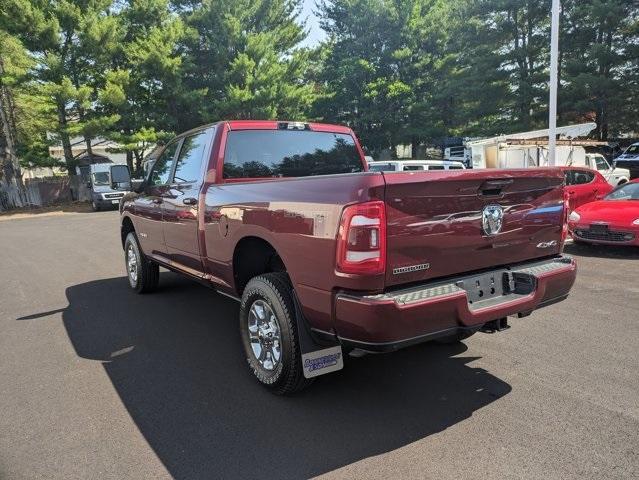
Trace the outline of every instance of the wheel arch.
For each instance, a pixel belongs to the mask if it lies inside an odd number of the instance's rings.
[[[123,249],[124,247],[127,235],[130,233],[135,231],[135,227],[132,220],[129,216],[123,216],[121,223],[121,241]]]
[[[244,288],[251,278],[264,273],[283,272],[287,272],[286,266],[282,257],[272,243],[259,236],[250,235],[242,237],[236,244],[234,249],[232,266],[233,270],[234,289],[238,295],[242,295]]]

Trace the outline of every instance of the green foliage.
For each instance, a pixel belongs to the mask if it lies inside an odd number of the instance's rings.
[[[188,82],[189,88],[202,94],[199,112],[202,119],[208,121],[223,118],[282,118],[305,119],[316,96],[314,86],[306,81],[305,74],[313,53],[298,47],[305,36],[303,29],[295,20],[300,4],[299,0],[206,0],[199,6],[183,15],[193,34],[187,43],[190,75]]]
[[[0,58],[4,67],[0,84],[14,101],[17,147],[23,166],[51,165],[47,150],[51,142],[63,142],[67,164],[72,164],[70,136],[82,136],[89,142],[96,137],[107,137],[118,142],[135,170],[151,147],[176,132],[221,119],[317,119],[351,125],[373,153],[400,144],[436,144],[445,136],[483,136],[542,127],[547,123],[550,0],[328,0],[317,2],[327,40],[314,48],[301,47],[307,33],[298,20],[302,0],[3,0],[0,4]],[[559,112],[561,124],[595,120],[598,138],[639,131],[639,5],[625,0],[562,0]]]

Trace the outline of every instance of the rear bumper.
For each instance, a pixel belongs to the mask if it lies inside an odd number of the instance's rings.
[[[448,335],[459,330],[476,330],[489,321],[517,314],[525,315],[534,310],[566,298],[575,280],[577,267],[571,257],[562,256],[547,260],[532,262],[494,271],[498,276],[511,271],[526,287],[501,296],[471,304],[466,291],[458,286],[461,279],[468,280],[468,276],[449,279],[444,282],[433,282],[379,295],[356,295],[342,292],[335,297],[335,328],[342,343],[369,351],[391,351],[413,344]]]

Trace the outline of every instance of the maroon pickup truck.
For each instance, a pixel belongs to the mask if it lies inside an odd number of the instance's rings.
[[[561,254],[566,236],[566,200],[563,193],[564,174],[558,169],[398,172],[368,172],[358,140],[349,128],[327,124],[267,121],[227,121],[201,127],[178,136],[166,145],[143,183],[121,201],[121,234],[130,286],[139,293],[154,291],[159,282],[159,266],[190,276],[241,302],[240,331],[248,363],[256,378],[277,393],[289,393],[304,387],[313,377],[342,368],[343,354],[352,351],[385,352],[428,340],[461,341],[479,330],[496,331],[507,328],[506,316],[526,316],[534,310],[566,298],[574,282],[577,269],[572,259]]]

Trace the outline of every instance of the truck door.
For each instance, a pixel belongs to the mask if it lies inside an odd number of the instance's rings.
[[[169,181],[179,141],[175,140],[167,145],[156,161],[149,175],[144,192],[134,200],[134,205],[136,217],[136,229],[139,241],[145,253],[160,256],[166,258],[166,248],[162,225],[162,204],[169,188]]]
[[[203,271],[199,242],[198,214],[199,204],[199,195],[204,175],[203,169],[210,154],[211,141],[214,129],[210,128],[185,137],[181,145],[176,159],[172,181],[169,186],[167,194],[163,198],[163,227],[168,257],[170,261],[180,267],[193,270],[195,274]]]

